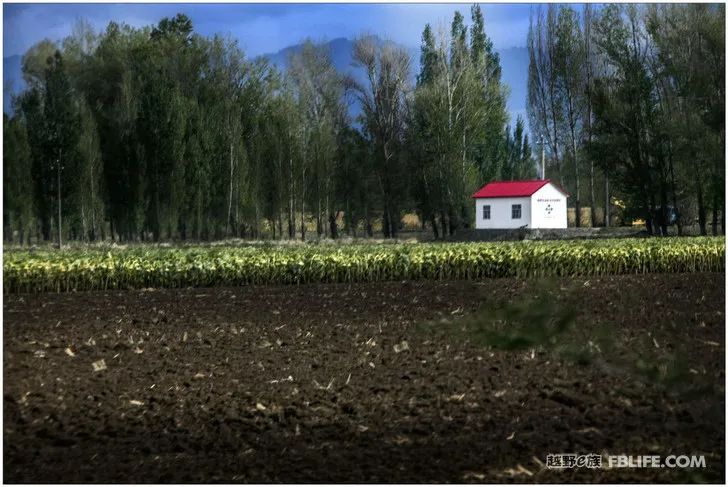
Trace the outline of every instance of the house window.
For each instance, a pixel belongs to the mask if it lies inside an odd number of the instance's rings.
[[[512,207],[512,219],[520,219],[521,217],[521,204],[513,204]]]
[[[484,205],[483,208],[483,218],[484,220],[488,220],[490,219],[491,209],[490,205]]]

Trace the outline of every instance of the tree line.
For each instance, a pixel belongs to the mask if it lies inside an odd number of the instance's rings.
[[[724,232],[725,212],[725,91],[725,14],[724,5],[689,4],[614,5],[597,8],[586,4],[579,14],[572,6],[550,5],[532,12],[527,44],[529,53],[528,117],[532,133],[543,136],[549,172],[568,189],[578,215],[582,206],[600,207],[604,210],[603,221],[610,222],[609,211],[614,198],[624,202],[626,216],[644,219],[650,233],[666,235],[672,214],[677,216],[677,233],[697,221],[701,235],[708,232],[708,215],[712,233]],[[596,216],[592,210],[592,225]]]
[[[442,235],[469,224],[471,208],[468,196],[485,177],[520,177],[530,174],[530,150],[521,119],[513,130],[506,126],[505,89],[501,82],[499,61],[484,30],[483,14],[477,6],[472,8],[470,33],[460,12],[454,17],[450,31],[434,35],[429,25],[424,30],[422,52],[424,63],[415,85],[410,56],[404,48],[366,35],[355,41],[353,60],[365,75],[358,80],[337,72],[325,44],[307,40],[291,56],[283,72],[263,58],[247,59],[235,41],[221,36],[205,37],[195,33],[190,19],[181,14],[142,29],[111,22],[104,32],[97,33],[80,20],[71,35],[58,44],[46,40],[33,46],[23,57],[22,70],[28,89],[14,99],[14,116],[5,116],[5,235],[20,242],[111,239],[126,241],[172,239],[217,239],[229,237],[307,238],[307,228],[315,227],[316,236],[371,235],[375,220],[380,222],[385,237],[397,236],[404,211],[415,211]],[[352,120],[348,108],[351,103],[360,103],[362,116]]]
[[[477,5],[470,9],[469,21],[458,11],[448,26],[424,26],[417,74],[406,48],[367,35],[355,40],[352,58],[363,76],[354,77],[337,72],[326,44],[307,40],[293,52],[283,71],[262,58],[247,59],[234,39],[196,34],[190,19],[181,14],[141,29],[111,22],[103,32],[95,32],[82,20],[62,42],[43,41],[30,48],[21,61],[26,90],[13,99],[14,115],[4,117],[4,235],[17,242],[114,239],[122,241],[205,240],[228,238],[298,238],[372,235],[378,225],[385,237],[397,237],[404,213],[413,212],[438,237],[472,225],[472,192],[491,179],[526,179],[538,176],[524,119],[509,120],[506,108],[508,89],[501,80],[500,60],[486,31],[482,12]],[[723,6],[656,6],[643,9],[607,6],[596,13],[587,5],[581,19],[571,8],[553,6],[533,16],[528,41],[530,55],[528,117],[531,134],[543,135],[550,176],[562,184],[581,206],[584,180],[589,188],[589,204],[595,208],[597,181],[651,223],[671,205],[683,211],[695,199],[703,217],[722,215],[722,149],[724,142],[722,77],[722,41],[713,30],[722,22]],[[692,179],[691,165],[700,164],[699,183]],[[362,114],[352,118],[350,104],[359,104]],[[689,48],[679,39],[693,35]]]

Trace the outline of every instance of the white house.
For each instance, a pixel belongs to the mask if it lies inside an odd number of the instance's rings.
[[[567,193],[549,180],[505,181],[497,181],[489,183],[474,194],[476,210],[476,229],[509,229],[522,227],[535,229],[540,228],[567,228]]]

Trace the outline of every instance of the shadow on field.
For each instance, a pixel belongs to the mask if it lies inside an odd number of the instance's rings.
[[[4,307],[4,481],[9,482],[164,482],[341,482],[722,482],[724,475],[724,295],[722,274],[629,276],[555,281],[546,300],[533,283],[510,279],[475,282],[436,282],[176,290],[7,296]],[[706,455],[706,469],[635,469],[546,471],[542,468],[548,453],[659,455]],[[419,323],[429,323],[434,327],[424,334]],[[104,359],[104,368],[91,367]]]
[[[677,423],[659,411],[624,407],[621,411],[611,410],[608,421],[593,421],[590,417],[600,406],[585,398],[575,396],[555,388],[543,388],[538,397],[561,406],[564,411],[558,415],[516,410],[510,412],[518,417],[517,426],[499,415],[484,414],[478,421],[444,417],[421,417],[411,421],[405,416],[397,424],[361,431],[355,426],[356,418],[346,421],[299,422],[293,417],[274,418],[268,415],[223,421],[216,415],[198,418],[205,429],[190,431],[170,429],[149,430],[133,425],[111,427],[92,436],[65,437],[48,429],[36,433],[46,446],[37,450],[23,452],[21,470],[12,445],[6,445],[5,482],[76,483],[101,482],[161,483],[240,482],[331,483],[490,482],[516,480],[524,482],[591,482],[604,481],[641,482],[645,475],[638,470],[625,469],[618,471],[578,469],[551,472],[542,468],[548,453],[573,452],[653,452],[656,440],[663,454],[670,450],[670,440],[695,441],[712,433],[711,429],[693,422],[688,411],[678,413],[684,423]],[[657,478],[663,481],[720,481],[720,467],[701,471],[662,471]],[[662,424],[661,438],[645,431],[645,424]],[[709,454],[708,466],[718,467],[715,456]],[[6,421],[13,420],[12,407],[6,407]]]

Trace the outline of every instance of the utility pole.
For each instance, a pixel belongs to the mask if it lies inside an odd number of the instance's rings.
[[[545,181],[545,154],[544,137],[542,133],[540,137],[541,153],[541,179]]]

